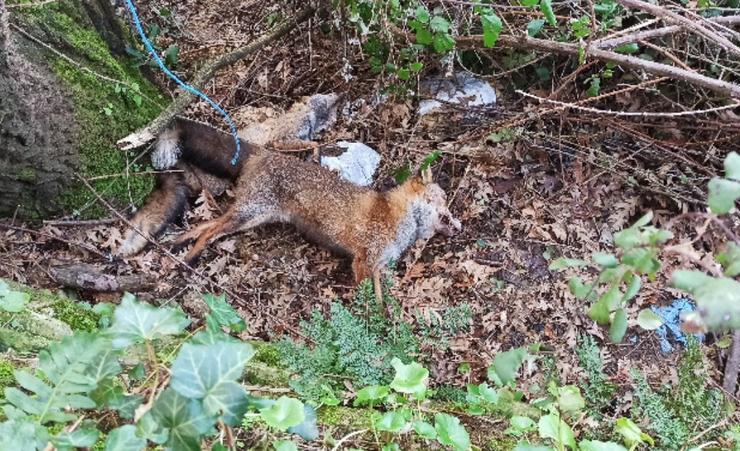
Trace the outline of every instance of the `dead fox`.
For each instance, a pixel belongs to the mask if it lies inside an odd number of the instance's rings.
[[[432,182],[429,170],[393,189],[382,193],[346,182],[335,172],[290,156],[255,148],[243,165],[235,189],[236,200],[226,213],[217,219],[206,222],[183,234],[176,241],[176,245],[183,245],[192,240],[197,240],[185,257],[186,262],[194,262],[209,243],[225,235],[247,230],[264,224],[280,222],[292,224],[309,237],[326,247],[352,257],[352,268],[357,284],[372,274],[376,295],[380,301],[380,271],[390,260],[397,259],[416,239],[427,238],[438,232],[449,236],[462,228],[460,222],[452,216],[447,207],[445,193],[438,185]]]

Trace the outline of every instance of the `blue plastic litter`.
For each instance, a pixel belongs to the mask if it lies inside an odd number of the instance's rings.
[[[670,305],[662,307],[653,307],[650,309],[664,320],[664,324],[655,331],[660,341],[661,351],[666,354],[673,351],[673,343],[678,343],[684,347],[687,344],[686,335],[681,329],[681,314],[694,311],[695,306],[692,300],[685,298],[677,298]],[[705,335],[701,334],[693,334],[699,341],[703,341]]]

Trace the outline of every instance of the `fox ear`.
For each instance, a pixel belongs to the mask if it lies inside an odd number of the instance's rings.
[[[421,171],[421,179],[424,184],[429,184],[433,182],[432,177],[432,173],[431,169],[428,167]]]

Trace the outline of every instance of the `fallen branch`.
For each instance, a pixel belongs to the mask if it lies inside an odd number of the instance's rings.
[[[607,49],[616,47],[625,44],[662,37],[677,33],[686,29],[683,25],[670,25],[670,26],[640,31],[633,33],[625,34],[618,36],[602,38],[592,41],[591,45],[598,48]],[[708,21],[726,25],[733,25],[740,24],[740,15],[734,15],[732,16],[726,16],[707,18]]]
[[[100,292],[121,292],[128,291],[132,292],[150,290],[156,288],[156,281],[141,275],[114,275],[104,274],[101,269],[89,264],[70,264],[54,266],[50,268],[50,272],[55,281],[61,285],[67,287],[85,290],[90,290]]]
[[[239,48],[227,54],[218,57],[204,65],[195,75],[190,84],[201,91],[212,78],[218,70],[235,63],[288,33],[299,24],[311,17],[316,10],[310,6],[300,11],[293,19],[288,21],[269,34],[262,37],[250,44]],[[195,96],[184,91],[156,118],[143,128],[125,137],[117,142],[118,147],[125,151],[142,146],[155,139],[171,122],[177,116],[194,100]]]
[[[725,368],[723,382],[723,389],[729,394],[734,397],[739,373],[740,371],[740,331],[735,331],[733,334],[733,339],[729,357],[726,363]]]
[[[667,77],[705,88],[722,95],[740,99],[740,85],[727,82],[709,77],[680,68],[602,49],[589,45],[584,48],[585,54],[603,61],[615,63],[621,66],[643,70],[648,73]],[[559,42],[534,38],[524,35],[519,37],[503,35],[498,38],[498,44],[515,48],[534,50],[578,56],[581,47],[574,43]],[[483,38],[479,35],[457,37],[457,43],[461,48],[483,48]]]
[[[675,12],[666,9],[660,6],[638,0],[617,0],[622,6],[641,10],[656,16],[676,22],[704,37],[705,38],[718,44],[729,53],[740,56],[740,49],[728,39],[724,36],[705,27],[698,21],[687,18]]]

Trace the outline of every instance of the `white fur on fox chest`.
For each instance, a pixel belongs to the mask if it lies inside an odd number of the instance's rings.
[[[391,260],[397,260],[406,249],[418,239],[431,237],[434,233],[435,215],[434,207],[421,200],[415,200],[411,204],[406,213],[399,223],[396,230],[395,239],[384,248],[378,261],[378,266],[383,267],[388,264]]]

